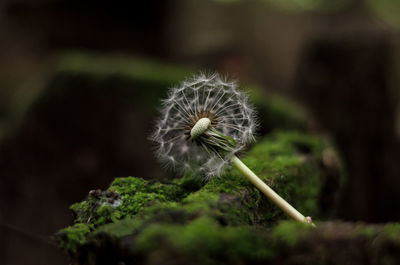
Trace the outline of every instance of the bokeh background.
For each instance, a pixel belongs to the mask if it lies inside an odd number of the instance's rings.
[[[71,203],[84,199],[90,189],[105,189],[114,177],[131,175],[148,179],[161,177],[164,173],[153,157],[147,137],[151,129],[158,101],[168,88],[189,74],[201,70],[215,70],[263,89],[266,94],[283,95],[303,105],[311,117],[307,130],[329,137],[336,145],[343,160],[347,175],[334,218],[350,221],[381,222],[400,221],[400,2],[393,0],[186,0],[111,1],[90,0],[1,0],[0,6],[0,264],[68,264],[68,257],[58,250],[51,237],[57,230],[71,224],[73,217],[68,208]]]

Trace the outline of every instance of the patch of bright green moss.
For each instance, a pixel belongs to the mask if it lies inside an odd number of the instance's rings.
[[[90,197],[85,201],[73,204],[71,208],[76,215],[76,222],[91,223],[98,226],[118,220],[127,217],[135,215],[142,209],[162,202],[179,201],[188,192],[176,183],[164,184],[159,182],[147,181],[139,178],[129,177],[124,178],[117,178],[113,181],[108,190],[117,192],[120,195],[118,199],[111,203],[100,198],[96,197]]]
[[[218,193],[209,192],[205,191],[199,191],[189,195],[185,198],[182,201],[182,205],[185,209],[187,211],[190,213],[200,212],[204,212],[208,211],[211,207],[216,207],[217,202],[220,196]]]
[[[66,249],[74,253],[77,249],[78,247],[83,245],[86,241],[86,237],[88,233],[92,230],[92,225],[88,224],[80,223],[78,223],[74,225],[60,230],[56,235],[57,240],[59,245],[62,249]]]

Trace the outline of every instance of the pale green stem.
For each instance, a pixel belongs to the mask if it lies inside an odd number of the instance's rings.
[[[275,192],[247,167],[238,157],[234,155],[231,159],[232,165],[237,169],[254,185],[263,193],[274,203],[283,211],[289,216],[295,220],[300,222],[309,223],[313,226],[316,226],[312,222],[310,217],[306,217],[304,216]]]
[[[237,142],[232,138],[225,135],[210,127],[211,122],[209,118],[200,118],[192,128],[190,134],[192,138],[199,141],[207,151],[207,146],[219,155],[218,150],[222,152],[229,152],[233,150]],[[308,223],[315,226],[312,222],[311,217],[305,217],[275,192],[251,171],[240,159],[233,155],[231,158],[232,165],[238,169],[244,176],[282,210],[293,219],[300,222]],[[202,136],[207,132],[207,138]]]

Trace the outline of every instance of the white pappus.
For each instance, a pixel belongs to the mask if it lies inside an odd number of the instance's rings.
[[[224,78],[217,74],[208,75],[200,73],[184,81],[178,86],[172,87],[168,92],[167,98],[163,100],[160,112],[160,117],[156,123],[155,129],[150,139],[156,143],[156,154],[161,161],[174,169],[191,171],[207,177],[220,176],[229,163],[231,157],[242,149],[250,142],[254,140],[254,136],[257,126],[255,110],[248,100],[248,96],[237,88],[237,84]],[[206,132],[197,138],[193,137],[192,128],[196,126],[195,131],[199,128],[199,120],[204,121]],[[225,141],[226,145],[219,145]]]

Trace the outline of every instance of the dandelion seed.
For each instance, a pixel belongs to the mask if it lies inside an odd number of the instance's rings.
[[[201,174],[207,178],[214,176],[221,176],[228,166],[232,165],[236,168],[253,184],[286,213],[295,220],[312,224],[311,217],[305,217],[277,194],[252,172],[236,155],[240,151],[250,142],[254,141],[254,136],[257,126],[254,108],[250,105],[246,94],[238,89],[236,83],[223,79],[217,74],[209,75],[199,74],[183,82],[179,87],[175,87],[169,90],[167,99],[162,102],[161,117],[157,122],[156,129],[151,138],[157,145],[156,153],[160,160],[172,168]]]
[[[248,103],[247,96],[244,92],[238,90],[236,83],[223,79],[217,74],[210,75],[199,74],[183,82],[180,86],[171,88],[167,99],[162,102],[161,117],[157,123],[156,129],[151,138],[157,145],[156,153],[161,161],[166,162],[167,166],[173,166],[177,169],[199,172],[207,178],[214,176],[220,176],[229,165],[229,160],[231,156],[240,151],[249,143],[254,141],[254,134],[257,124],[253,107]],[[202,141],[191,140],[190,131],[201,118],[209,121],[211,126],[234,140],[236,144],[231,146],[224,154],[209,147],[205,149]],[[173,162],[170,157],[176,158]]]

